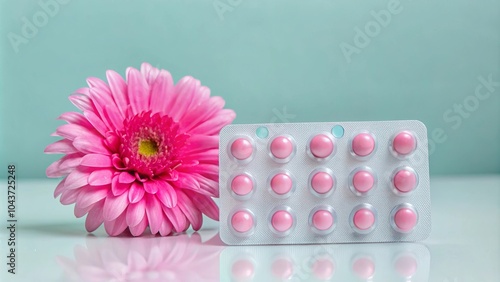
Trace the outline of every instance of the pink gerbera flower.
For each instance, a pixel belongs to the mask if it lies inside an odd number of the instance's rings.
[[[58,127],[54,135],[64,138],[47,146],[45,153],[61,153],[66,155],[48,167],[46,173],[48,177],[64,177],[55,190],[54,197],[60,196],[61,203],[67,205],[75,203],[74,213],[77,218],[87,214],[85,226],[89,232],[95,231],[103,222],[108,235],[117,236],[128,228],[133,236],[141,235],[148,226],[152,234],[168,235],[174,232],[184,232],[191,224],[195,231],[202,226],[202,213],[218,221],[218,209],[211,197],[218,197],[218,134],[222,127],[232,122],[236,115],[232,110],[223,109],[224,101],[221,97],[210,97],[210,90],[192,77],[184,77],[175,86],[169,72],[144,63],[139,70],[128,68],[126,72],[126,81],[117,73],[111,70],[106,72],[108,84],[97,78],[88,78],[89,87],[80,89],[70,96],[70,101],[84,113],[66,112],[59,117],[69,123]]]

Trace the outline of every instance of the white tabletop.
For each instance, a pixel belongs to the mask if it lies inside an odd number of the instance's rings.
[[[350,244],[271,246],[225,246],[219,239],[216,222],[205,219],[202,231],[169,237],[113,238],[107,237],[102,227],[90,235],[85,231],[83,219],[74,219],[72,206],[63,206],[51,197],[57,182],[52,180],[22,180],[18,182],[16,240],[16,275],[9,274],[5,262],[8,251],[8,241],[7,218],[3,218],[1,226],[0,248],[3,262],[0,267],[0,281],[265,281],[273,280],[304,281],[407,281],[500,281],[500,176],[432,177],[432,212],[433,230],[429,239],[416,243],[394,244]],[[6,196],[2,195],[0,206],[3,215],[6,210]]]

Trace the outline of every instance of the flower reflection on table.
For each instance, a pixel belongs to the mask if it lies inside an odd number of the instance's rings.
[[[102,237],[87,236],[85,247],[77,244],[74,248],[74,259],[60,256],[56,259],[65,272],[65,280],[74,281],[198,281],[219,281],[219,254],[223,247],[210,243],[218,240],[217,231],[208,233],[203,233],[204,241],[198,232],[190,234],[180,234],[176,236],[166,237],[149,236],[143,237]]]

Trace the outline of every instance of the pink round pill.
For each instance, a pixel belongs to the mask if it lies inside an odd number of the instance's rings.
[[[394,218],[394,222],[395,224],[398,228],[399,229],[404,232],[408,232],[412,230],[415,226],[417,222],[417,215],[412,209],[408,208],[401,208],[395,213]]]
[[[334,263],[331,259],[324,257],[326,258],[319,258],[313,263],[312,267],[312,271],[315,277],[320,280],[328,280],[332,277],[335,270],[335,266]]]
[[[248,158],[252,155],[253,151],[253,146],[251,142],[248,139],[244,138],[239,138],[235,140],[234,140],[231,146],[230,150],[233,157],[239,160],[244,160]]]
[[[329,192],[333,187],[334,186],[334,182],[333,178],[329,173],[320,171],[315,174],[314,175],[311,180],[311,186],[314,190],[315,191],[320,194],[325,194]]]
[[[271,183],[270,184],[272,189],[276,194],[281,195],[287,194],[291,190],[293,186],[293,182],[290,176],[284,173],[278,173],[271,179]]]
[[[249,194],[253,189],[253,182],[251,178],[247,175],[246,174],[242,174],[235,177],[234,177],[231,183],[231,188],[234,193],[238,195],[243,196]]]
[[[417,177],[415,173],[413,171],[405,169],[401,169],[394,175],[393,182],[394,186],[398,191],[402,193],[406,193],[411,191],[416,188],[417,182]]]
[[[362,157],[370,155],[374,150],[375,146],[375,141],[373,137],[368,133],[360,133],[353,138],[352,143],[352,149],[354,153],[355,154]]]
[[[272,264],[271,269],[272,267],[272,272],[275,277],[285,280],[288,280],[293,274],[293,264],[289,259],[283,258],[277,258]]]
[[[395,136],[395,137],[392,144],[394,151],[401,155],[407,155],[411,153],[415,150],[416,146],[416,140],[414,136],[410,132],[404,131],[399,133]]]
[[[360,170],[354,174],[352,181],[353,188],[357,191],[361,193],[365,193],[372,189],[375,181],[373,176],[370,171]]]
[[[353,219],[353,222],[357,229],[364,230],[370,229],[373,225],[375,221],[375,217],[373,213],[370,209],[364,208],[362,208],[355,212]]]
[[[284,232],[288,230],[292,227],[293,223],[293,218],[291,214],[287,211],[283,210],[279,210],[273,214],[271,221],[271,223],[274,229],[279,232]]]
[[[318,134],[311,139],[309,146],[311,152],[314,157],[319,158],[324,158],[328,157],[332,153],[334,149],[334,145],[332,141],[327,135],[323,134]]]
[[[253,227],[254,222],[253,218],[253,215],[247,211],[238,211],[232,216],[231,220],[231,224],[235,231],[242,233],[243,233],[250,231]]]
[[[333,215],[327,210],[319,210],[314,213],[312,220],[313,225],[316,229],[321,230],[327,230],[333,225],[334,221]]]
[[[270,149],[273,156],[278,159],[285,159],[289,157],[292,154],[293,150],[293,144],[291,140],[288,137],[284,136],[279,136],[275,138],[274,138],[272,142],[271,141]]]
[[[240,259],[233,264],[232,267],[231,271],[233,278],[239,281],[245,281],[253,277],[255,272],[254,268],[255,268],[253,263],[249,260],[245,259]]]
[[[411,277],[416,273],[418,266],[416,259],[413,256],[409,255],[405,255],[398,257],[394,264],[394,266],[397,272],[401,276],[405,278],[409,278]]]
[[[363,279],[369,279],[374,276],[375,270],[375,265],[372,259],[368,257],[363,257],[356,259],[353,264],[352,267],[353,272],[359,277]]]

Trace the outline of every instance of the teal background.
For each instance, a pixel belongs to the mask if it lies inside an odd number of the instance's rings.
[[[94,76],[105,78],[105,70],[114,69],[123,74],[127,66],[139,67],[144,60],[157,67],[168,69],[176,80],[185,75],[193,75],[212,89],[212,94],[222,96],[237,114],[237,123],[419,119],[427,125],[430,136],[437,129],[448,137],[433,149],[431,157],[431,174],[499,173],[500,169],[500,87],[496,88],[489,98],[479,102],[476,109],[455,130],[442,114],[474,93],[481,75],[500,82],[500,0],[468,1],[420,1],[400,0],[402,11],[392,17],[390,23],[348,62],[340,47],[343,42],[353,45],[356,27],[363,29],[373,18],[371,12],[386,9],[388,1],[282,0],[125,1],[75,0],[59,6],[59,11],[25,44],[20,44],[17,54],[7,36],[11,32],[21,35],[22,17],[32,19],[41,8],[38,1],[16,1],[0,0],[0,138],[0,158],[2,163],[15,162],[21,177],[44,177],[46,166],[60,156],[43,155],[44,147],[57,139],[49,136],[62,122],[55,119],[63,112],[77,110],[66,98],[76,89],[85,86],[85,77]],[[226,3],[231,9],[219,16],[213,3]]]

